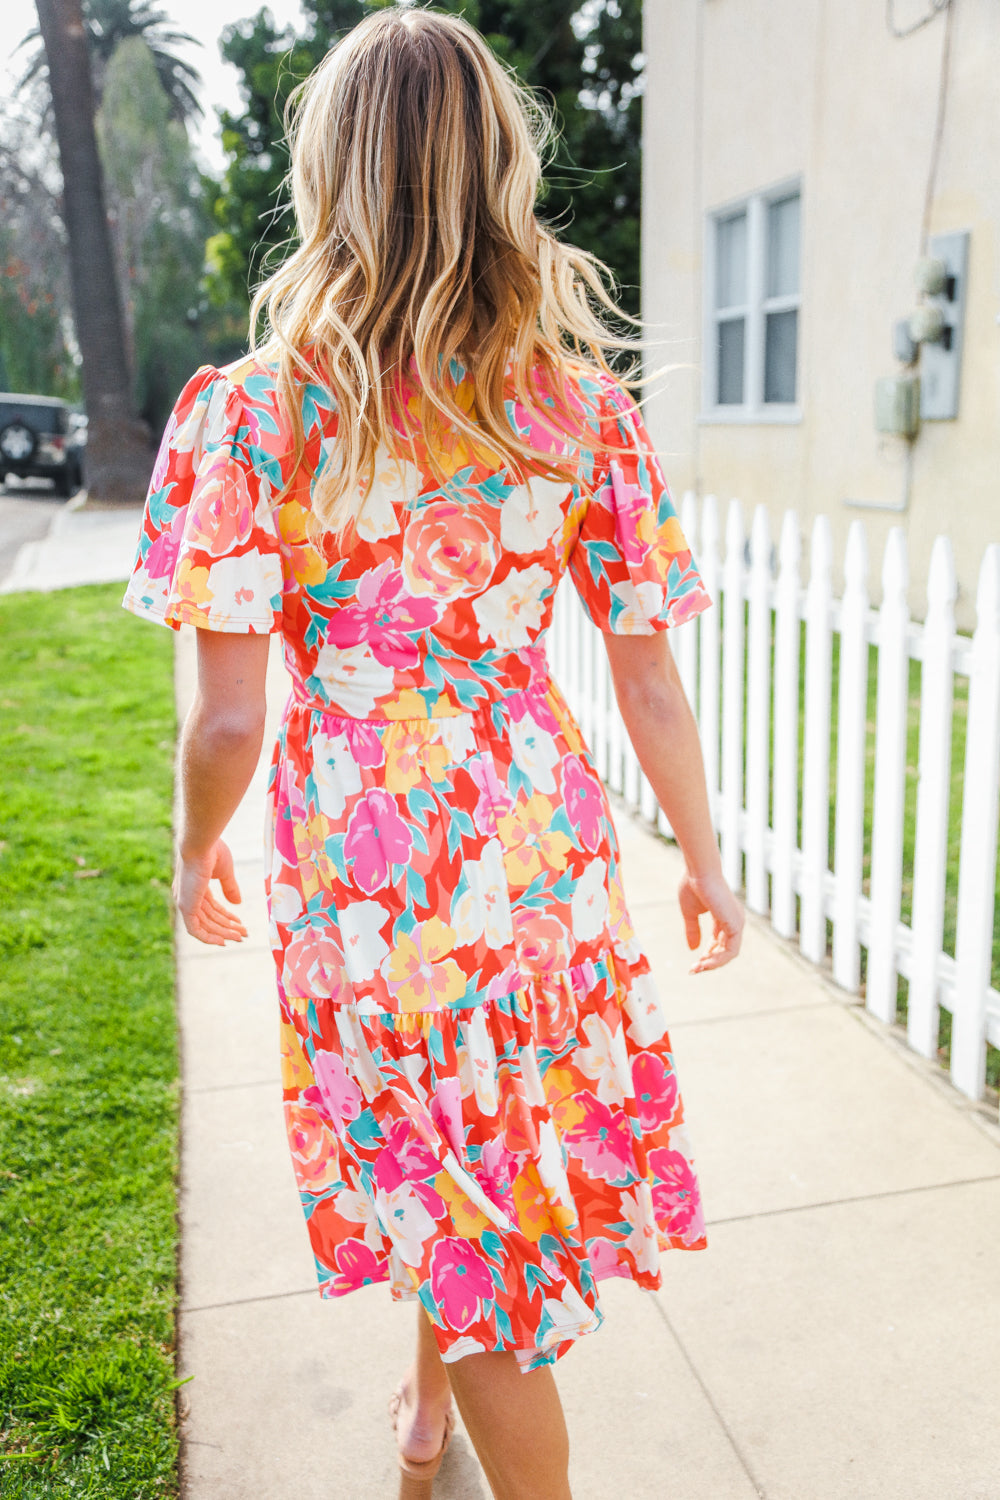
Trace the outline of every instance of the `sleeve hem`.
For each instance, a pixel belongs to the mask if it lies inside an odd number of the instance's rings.
[[[143,603],[127,593],[122,602],[123,608],[137,617],[142,616],[176,631],[185,625],[221,633],[244,634],[277,634],[281,628],[280,621],[273,614],[265,620],[244,618],[237,621],[222,623],[210,623],[199,610],[182,610],[179,614],[171,610],[162,610]]]

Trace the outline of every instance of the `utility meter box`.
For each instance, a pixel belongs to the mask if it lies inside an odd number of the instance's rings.
[[[942,326],[942,337],[922,343],[920,356],[921,394],[920,416],[924,421],[953,419],[958,416],[960,376],[968,273],[969,232],[957,232],[929,237],[928,248],[930,256],[943,263],[945,272],[944,282],[939,291],[928,296],[925,305],[939,310]]]
[[[920,418],[920,380],[913,376],[890,376],[877,379],[875,387],[875,425],[877,431],[911,438],[918,434]]]

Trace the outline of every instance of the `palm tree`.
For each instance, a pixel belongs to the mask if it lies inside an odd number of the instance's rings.
[[[140,36],[150,49],[160,82],[170,102],[172,118],[183,123],[202,114],[202,108],[194,91],[201,82],[198,70],[170,49],[181,43],[202,44],[187,33],[174,29],[167,14],[148,0],[83,0],[82,9],[89,47],[93,85],[99,105],[105,69],[119,42],[131,37]],[[23,88],[46,73],[47,61],[40,30],[34,27],[22,40],[17,50],[37,44],[18,86]]]
[[[89,490],[94,498],[112,501],[141,501],[151,466],[148,431],[134,417],[120,293],[105,206],[103,177],[96,139],[89,48],[79,0],[35,0],[45,50],[63,183],[63,214],[67,235],[75,329],[82,360],[83,387],[89,422],[87,461]]]

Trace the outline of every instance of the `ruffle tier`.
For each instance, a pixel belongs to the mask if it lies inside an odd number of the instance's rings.
[[[645,958],[627,964],[610,952],[559,974],[540,976],[525,988],[471,1009],[409,1015],[369,1014],[324,1000],[283,998],[283,1076],[289,1140],[323,1296],[340,1296],[369,1283],[388,1282],[395,1299],[420,1298],[447,1362],[483,1350],[514,1350],[524,1371],[552,1362],[601,1321],[596,1284],[606,1277],[628,1277],[648,1290],[660,1286],[659,1251],[705,1248],[704,1220],[666,1025]]]

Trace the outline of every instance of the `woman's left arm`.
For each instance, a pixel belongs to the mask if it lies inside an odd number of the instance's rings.
[[[222,905],[210,890],[210,881],[218,878],[225,899],[236,904],[241,900],[231,853],[221,836],[244,795],[257,766],[263,739],[265,712],[265,689],[269,636],[222,633],[199,629],[197,633],[197,692],[182,732],[179,753],[181,808],[173,892],[188,932],[203,942],[220,946],[246,937],[246,929],[235,914]]]

